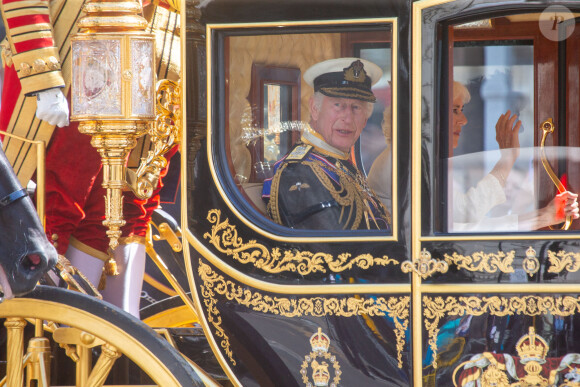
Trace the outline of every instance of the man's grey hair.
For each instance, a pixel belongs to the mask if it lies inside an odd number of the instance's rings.
[[[313,99],[314,107],[318,110],[320,110],[324,97],[326,97],[325,95],[318,91],[313,94]],[[361,101],[364,105],[366,109],[366,117],[367,119],[372,115],[374,106],[373,102]]]

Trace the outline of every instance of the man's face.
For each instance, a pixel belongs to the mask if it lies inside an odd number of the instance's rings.
[[[310,101],[310,107],[313,124],[313,129],[321,135],[328,144],[344,152],[348,152],[357,140],[366,124],[367,120],[367,112],[365,102],[355,99],[343,98],[339,98],[324,96],[318,110],[312,98]]]

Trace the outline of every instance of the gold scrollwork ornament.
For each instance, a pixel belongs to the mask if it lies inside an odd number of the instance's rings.
[[[317,332],[312,335],[310,341],[312,352],[305,356],[300,372],[302,376],[302,380],[306,387],[311,387],[315,386],[320,387],[325,386],[336,387],[339,385],[342,372],[339,363],[334,355],[329,352],[330,340],[328,336],[319,327]],[[334,377],[330,383],[331,375],[329,369],[331,364],[334,369]],[[311,374],[312,380],[311,382],[308,373],[309,365],[312,370]],[[316,358],[321,358],[319,362]],[[330,364],[324,361],[328,360]]]
[[[308,251],[288,250],[283,251],[278,248],[273,248],[270,252],[267,247],[252,240],[245,242],[239,237],[235,226],[229,224],[228,218],[221,222],[221,211],[217,209],[209,210],[207,218],[213,225],[210,233],[205,233],[204,237],[219,251],[244,264],[252,264],[257,268],[269,273],[295,272],[301,275],[306,275],[317,272],[326,273],[328,268],[331,272],[338,273],[357,267],[364,270],[374,266],[398,265],[397,261],[386,256],[374,257],[370,254],[362,254],[352,258],[350,253],[343,253],[335,257],[331,254],[323,253],[313,253]]]
[[[158,185],[161,170],[167,166],[167,159],[163,156],[172,149],[174,145],[179,144],[181,135],[182,125],[182,119],[180,102],[181,96],[181,82],[176,82],[166,79],[157,82],[156,99],[156,122],[151,128],[149,132],[153,149],[148,152],[147,157],[141,159],[141,163],[136,171],[126,169],[126,178],[127,184],[132,190],[138,198],[143,199],[149,198]]]
[[[448,271],[448,263],[444,261],[441,261],[431,258],[431,254],[424,247],[420,254],[420,258],[412,261],[404,261],[401,265],[401,270],[406,273],[414,272],[419,275],[424,279],[428,278],[436,272],[445,273]]]
[[[548,258],[550,262],[551,266],[548,268],[548,272],[553,273],[559,273],[565,270],[569,272],[577,272],[580,268],[580,253],[568,252],[562,250],[557,253],[551,252],[553,251],[548,251]]]
[[[475,252],[471,255],[464,256],[455,252],[451,255],[447,254],[444,255],[445,261],[449,264],[455,264],[458,269],[464,269],[473,272],[478,272],[495,273],[499,270],[503,273],[513,273],[514,269],[512,265],[515,255],[515,251],[512,250],[506,254],[505,252],[501,251],[494,253]]]

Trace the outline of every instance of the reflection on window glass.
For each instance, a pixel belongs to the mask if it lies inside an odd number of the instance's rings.
[[[453,90],[449,93],[451,101],[448,171],[449,185],[446,203],[451,203],[447,209],[448,231],[455,232],[526,231],[544,229],[565,221],[565,215],[571,213],[565,204],[574,202],[574,194],[564,193],[556,198],[557,191],[543,202],[538,196],[540,182],[546,181],[539,178],[543,158],[561,165],[567,161],[566,147],[545,148],[538,146],[541,135],[535,135],[534,85],[534,47],[529,41],[504,43],[491,42],[460,44],[453,48]]]
[[[360,139],[362,152],[362,167],[368,175],[369,184],[389,211],[392,211],[392,123],[391,100],[391,47],[370,47],[360,49],[360,57],[371,61],[380,66],[383,71],[382,77],[373,89],[378,101],[374,104],[373,112],[369,119]]]
[[[264,87],[264,105],[263,114],[264,112],[263,122],[266,123],[265,129],[267,129],[264,139],[264,149],[263,162],[269,164],[270,169],[273,164],[283,156],[282,152],[286,152],[291,146],[291,138],[287,132],[280,131],[281,123],[291,120],[291,87],[285,85],[273,84],[266,84]],[[263,179],[271,176],[272,174],[263,176]]]
[[[534,90],[533,75],[533,46],[522,43],[511,45],[484,45],[455,47],[453,51],[453,75],[455,83],[453,93],[450,140],[452,157],[449,161],[452,189],[449,193],[449,203],[454,203],[449,209],[448,219],[451,231],[492,231],[497,230],[518,231],[518,215],[534,210],[533,180],[534,172],[530,158],[515,149],[499,151],[500,145],[496,139],[496,123],[503,126],[501,148],[513,148],[519,143],[521,148],[533,146],[533,95]],[[513,131],[517,131],[516,135],[507,135]]]

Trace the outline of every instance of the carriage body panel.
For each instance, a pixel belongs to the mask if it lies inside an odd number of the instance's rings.
[[[189,120],[207,120],[207,136],[200,141],[198,152],[190,152],[184,162],[186,214],[191,284],[209,341],[232,382],[247,385],[307,385],[324,373],[327,384],[402,385],[462,385],[488,374],[487,364],[502,366],[511,355],[514,370],[505,372],[510,384],[530,373],[524,370],[528,354],[515,344],[530,340],[532,326],[550,351],[540,363],[559,364],[576,353],[568,328],[553,330],[552,326],[574,326],[577,285],[572,272],[557,271],[575,260],[577,240],[574,230],[490,229],[466,230],[451,220],[453,172],[462,168],[463,176],[486,176],[479,164],[494,166],[494,151],[481,127],[454,155],[450,135],[440,129],[450,124],[450,97],[453,77],[468,81],[481,74],[470,90],[512,87],[507,108],[518,105],[525,120],[521,153],[534,167],[526,170],[537,209],[549,202],[556,189],[542,170],[541,151],[573,190],[575,110],[568,100],[578,89],[573,77],[574,39],[553,40],[542,31],[542,12],[550,6],[563,6],[575,16],[579,10],[575,2],[483,1],[391,1],[279,3],[214,1],[201,6],[201,22],[206,29],[207,87],[200,86],[199,95],[207,96],[207,116],[190,106]],[[260,201],[260,185],[268,174],[268,160],[283,156],[286,144],[298,140],[286,126],[272,126],[268,85],[280,86],[281,121],[308,121],[309,85],[292,77],[293,70],[303,74],[309,63],[333,57],[374,55],[387,63],[388,102],[378,110],[390,109],[391,136],[362,138],[353,148],[353,162],[368,175],[373,160],[381,151],[368,146],[386,141],[390,147],[390,190],[393,233],[291,229],[271,222]],[[548,115],[558,120],[559,131],[541,149],[537,128]],[[542,377],[568,380],[559,366],[544,366]],[[320,352],[311,345],[323,332],[330,345]],[[484,367],[467,361],[478,356],[486,360]],[[493,71],[508,72],[502,80],[492,77]],[[496,215],[512,215],[509,209],[496,209]],[[201,138],[191,125],[186,135]],[[197,85],[201,75],[188,73]]]

